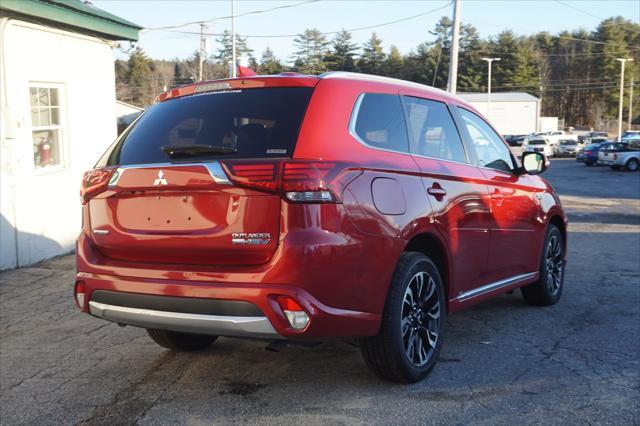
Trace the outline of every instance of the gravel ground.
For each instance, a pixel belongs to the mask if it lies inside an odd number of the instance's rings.
[[[537,308],[526,306],[518,292],[489,301],[447,318],[447,336],[439,362],[428,379],[415,385],[397,385],[380,381],[367,372],[358,348],[342,342],[326,343],[314,348],[289,347],[278,353],[264,351],[265,343],[222,338],[208,351],[192,354],[174,354],[155,345],[140,328],[122,328],[80,313],[74,308],[71,296],[74,273],[73,256],[64,256],[32,267],[0,273],[0,423],[5,424],[173,424],[364,424],[449,424],[453,423],[496,424],[640,424],[640,173],[615,172],[607,168],[588,168],[571,160],[554,160],[546,176],[556,187],[570,216],[569,255],[563,299],[555,307]]]

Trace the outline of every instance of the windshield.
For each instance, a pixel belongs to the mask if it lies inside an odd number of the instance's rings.
[[[530,145],[544,145],[547,143],[543,140],[539,139],[534,139],[529,142]]]
[[[576,145],[576,142],[572,140],[563,140],[559,142],[561,143],[559,144],[564,145]]]
[[[300,126],[313,89],[305,87],[280,87],[203,93],[161,102],[153,105],[117,142],[100,160],[99,165],[124,165],[168,162],[177,158],[187,160],[217,158],[253,158],[292,157]]]

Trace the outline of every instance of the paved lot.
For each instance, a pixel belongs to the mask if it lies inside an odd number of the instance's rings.
[[[439,363],[426,381],[408,386],[383,383],[367,372],[358,349],[345,343],[327,343],[312,349],[290,347],[278,353],[265,351],[262,343],[221,338],[210,350],[195,354],[175,354],[154,345],[142,329],[119,327],[79,313],[72,304],[73,258],[69,255],[37,266],[0,274],[0,423],[5,424],[31,423],[46,424],[76,423],[99,424],[205,424],[258,423],[287,424],[441,424],[445,423],[504,424],[640,424],[640,173],[614,172],[607,168],[588,168],[569,160],[555,160],[546,176],[555,184],[571,217],[569,257],[564,298],[553,308],[533,308],[524,304],[518,292],[477,306],[447,319],[448,333]]]

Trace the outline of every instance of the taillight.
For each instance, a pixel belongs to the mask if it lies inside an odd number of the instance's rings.
[[[584,154],[591,155],[592,153],[592,151],[584,151]]]
[[[74,296],[75,302],[78,308],[82,310],[84,310],[85,300],[85,283],[82,281],[76,281],[74,289]]]
[[[276,299],[280,307],[283,311],[288,321],[292,328],[299,330],[301,330],[305,328],[309,322],[309,317],[300,305],[293,298],[286,296],[278,296]]]
[[[82,179],[82,183],[80,193],[81,200],[83,204],[89,201],[91,198],[107,189],[109,181],[117,170],[114,166],[109,168],[103,168],[95,169],[85,172]]]
[[[355,170],[346,170],[347,166],[343,164],[327,161],[285,160],[287,161],[263,162],[229,161],[224,162],[224,166],[231,181],[239,186],[276,193],[281,192],[284,198],[288,201],[296,203],[341,203],[341,192],[347,184],[362,172]]]
[[[335,163],[329,162],[286,162],[284,165],[282,179],[282,192],[287,200],[295,202],[334,202],[338,201],[335,188],[332,188],[332,180],[339,171]]]
[[[271,192],[278,192],[279,186],[279,162],[230,162],[223,162],[227,174],[235,185]]]

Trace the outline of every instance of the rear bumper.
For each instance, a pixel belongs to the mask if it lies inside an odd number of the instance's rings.
[[[324,305],[303,289],[293,286],[237,283],[201,282],[147,279],[99,275],[80,272],[75,279],[84,283],[86,303],[83,311],[106,320],[139,327],[163,329],[189,333],[270,339],[319,340],[368,336],[376,334],[380,323],[380,314],[339,309]],[[247,302],[255,307],[255,311],[234,312],[212,311],[208,313],[185,308],[185,303],[180,312],[171,312],[181,308],[174,302],[180,298],[187,299],[186,305],[205,302]],[[276,300],[277,296],[289,296],[297,301],[311,319],[304,330],[293,329]],[[145,296],[152,296],[156,299],[168,299],[171,303],[155,302],[155,306],[136,302]],[[116,297],[105,303],[101,295],[104,291],[125,296],[120,298],[135,301],[123,303]],[[165,311],[165,306],[179,307]]]
[[[229,316],[196,314],[151,310],[111,305],[89,301],[89,311],[92,315],[106,320],[129,325],[147,328],[155,328],[187,333],[276,339],[281,338],[265,316],[250,317],[244,316]]]

